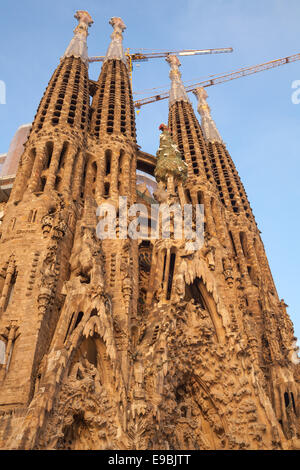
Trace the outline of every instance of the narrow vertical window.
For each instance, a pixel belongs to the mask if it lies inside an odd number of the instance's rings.
[[[284,399],[286,408],[288,407],[290,403],[289,395],[286,391],[284,394]]]
[[[87,163],[88,162],[85,162],[82,176],[82,188],[81,186],[82,192],[81,190],[80,197],[83,198],[84,198],[84,191],[86,179]]]
[[[204,192],[200,191],[197,194],[198,204],[202,205],[201,204],[205,205],[204,204],[204,198],[203,193]]]
[[[248,256],[247,249],[247,240],[246,236],[244,232],[240,232],[239,234],[240,240],[241,245],[244,256],[246,257]]]
[[[192,202],[190,191],[187,189],[186,191],[185,189],[185,194],[187,202],[191,204]]]
[[[167,294],[167,300],[169,300],[171,296],[172,286],[173,281],[173,277],[175,265],[176,254],[175,253],[171,253],[170,260],[169,275],[168,279]]]
[[[41,179],[41,183],[40,192],[43,192],[46,184],[46,177],[43,176]]]
[[[108,175],[110,174],[111,170],[111,150],[106,150],[105,153],[105,174]]]
[[[46,151],[46,157],[45,162],[44,169],[48,169],[50,166],[51,161],[53,152],[53,142],[47,142],[46,144],[46,148],[45,153]]]
[[[235,255],[237,255],[236,247],[234,241],[233,236],[231,231],[229,231],[229,234],[233,250]]]
[[[60,182],[61,182],[61,178],[58,176],[56,176],[55,181],[54,188],[57,192],[59,190]]]
[[[4,306],[4,310],[5,312],[11,302],[14,293],[16,280],[16,272],[14,272],[11,278],[9,286],[7,293],[5,302]]]
[[[166,259],[167,255],[165,251],[164,258],[163,271],[162,282],[164,282],[165,278],[165,273],[166,263]]]
[[[63,147],[60,155],[58,167],[58,171],[61,168],[63,168],[65,163],[65,157],[67,152],[68,146],[69,145],[68,142],[65,142],[63,145]]]
[[[291,399],[294,411],[296,414],[296,409],[294,397],[293,392],[291,392],[290,396],[291,394]]]
[[[108,197],[109,196],[110,188],[110,183],[106,182],[104,185],[104,197]]]

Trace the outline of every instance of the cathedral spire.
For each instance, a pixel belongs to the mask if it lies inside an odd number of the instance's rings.
[[[87,11],[78,10],[74,16],[78,21],[79,24],[77,26],[74,30],[74,36],[71,41],[64,54],[63,58],[70,57],[81,58],[84,63],[88,66],[88,53],[87,44],[88,28],[93,24],[93,20]]]
[[[208,95],[202,86],[193,91],[198,100],[198,111],[201,116],[201,125],[212,167],[214,179],[219,193],[220,199],[224,206],[230,209],[235,213],[244,213],[248,219],[253,219],[252,211],[246,193],[235,166],[227,149],[222,139],[214,121],[211,116],[210,109],[206,100]]]
[[[169,76],[171,80],[171,86],[169,102],[170,107],[174,102],[180,101],[184,101],[189,102],[184,86],[181,79],[181,74],[179,68],[181,64],[177,56],[173,55],[169,55],[166,60],[169,64],[171,69]]]
[[[207,141],[212,142],[216,142],[223,143],[223,142],[217,128],[215,123],[211,116],[210,109],[208,105],[206,100],[208,96],[206,90],[202,87],[198,87],[194,92],[194,93],[198,100],[198,105],[197,109],[201,117],[201,126],[205,137]]]
[[[122,34],[126,27],[121,18],[114,17],[109,21],[114,30],[111,36],[111,41],[106,54],[99,78],[96,92],[93,98],[92,105],[93,112],[90,127],[90,134],[94,136],[98,141],[102,135],[102,142],[104,136],[117,135],[122,135],[132,142],[136,142],[135,117],[130,79],[127,66],[127,63],[122,44],[123,37]]]
[[[179,71],[180,62],[177,57],[173,55],[169,55],[166,59],[171,68],[170,72],[171,86],[169,102],[169,114],[168,125],[172,137],[174,141],[178,146],[183,158],[187,164],[189,177],[193,175],[209,181],[213,180],[209,159],[207,152],[206,143],[202,130],[196,117],[191,103],[188,97],[181,79],[181,74]]]
[[[123,31],[127,28],[121,18],[117,17],[112,17],[109,22],[112,26],[114,30],[111,36],[111,42],[106,53],[105,60],[113,59],[117,59],[122,60],[126,64],[126,59],[122,44],[123,38]]]

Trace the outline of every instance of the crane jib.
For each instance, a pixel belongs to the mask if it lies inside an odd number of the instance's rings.
[[[193,92],[196,88],[201,87],[207,87],[226,82],[249,75],[290,63],[295,61],[300,60],[300,53],[295,54],[284,58],[273,60],[260,64],[254,66],[244,67],[236,71],[226,74],[221,75],[189,86],[185,88],[186,92]],[[139,108],[144,105],[157,101],[169,98],[169,92],[165,92],[158,95],[151,96],[134,102],[134,107]]]

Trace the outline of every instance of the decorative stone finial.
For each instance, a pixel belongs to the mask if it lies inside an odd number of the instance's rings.
[[[170,107],[174,102],[179,101],[184,101],[189,102],[189,100],[183,84],[181,78],[181,74],[179,68],[181,64],[177,56],[173,55],[169,55],[166,60],[169,64],[171,68],[169,76],[171,80],[171,87],[169,101]]]
[[[198,100],[198,105],[197,109],[201,117],[201,126],[205,137],[208,141],[212,142],[216,142],[223,143],[220,135],[218,131],[215,123],[211,116],[210,109],[208,105],[206,100],[208,96],[206,90],[202,87],[198,87],[194,92],[194,93]]]
[[[123,31],[127,28],[121,18],[117,17],[112,17],[109,22],[112,26],[114,30],[111,36],[111,42],[109,46],[105,57],[105,61],[111,59],[116,59],[121,60],[127,65],[126,59],[122,44],[123,38]]]
[[[165,124],[161,124],[158,128],[162,131],[160,137],[160,146],[157,152],[157,162],[155,170],[155,176],[158,182],[162,181],[166,183],[168,176],[172,176],[179,180],[185,181],[187,176],[187,164],[183,161],[181,153],[176,145],[172,139],[170,132],[168,128]]]
[[[87,44],[88,28],[93,24],[93,20],[87,11],[78,10],[74,16],[78,20],[79,24],[77,26],[74,30],[74,36],[65,52],[63,58],[68,57],[73,57],[80,58],[88,67],[88,53]]]

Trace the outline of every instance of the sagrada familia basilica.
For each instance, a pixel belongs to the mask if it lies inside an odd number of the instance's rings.
[[[78,11],[75,16],[78,21],[73,38],[49,81],[26,140],[8,199],[1,202],[0,279],[0,449],[25,449],[230,450],[278,450],[300,449],[300,369],[292,322],[287,314],[285,302],[278,297],[258,227],[236,168],[211,116],[203,87],[197,90],[200,125],[183,86],[177,56],[169,56],[171,86],[168,125],[162,125],[156,157],[142,151],[137,144],[134,107],[128,67],[122,44],[125,25],[119,17],[110,19],[113,31],[98,81],[89,80],[87,42],[88,30],[94,21],[86,11]],[[115,209],[117,236],[121,230],[120,200],[125,204],[131,224],[130,207],[139,203],[150,210],[141,223],[145,229],[165,218],[161,211],[155,222],[150,211],[151,206],[178,207],[191,206],[190,229],[196,225],[195,207],[204,207],[202,243],[195,249],[182,237],[175,237],[175,219],[171,217],[169,237],[98,237],[99,207],[108,204]]]

